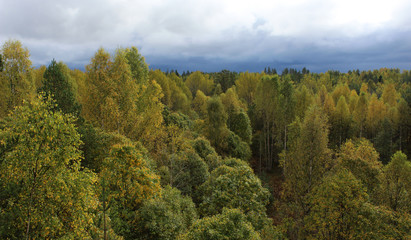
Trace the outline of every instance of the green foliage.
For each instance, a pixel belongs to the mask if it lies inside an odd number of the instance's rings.
[[[139,234],[138,239],[165,239],[172,240],[177,238],[177,236],[187,231],[193,223],[198,218],[196,212],[195,205],[189,197],[181,195],[180,191],[167,185],[161,192],[161,197],[158,197],[145,202],[139,211],[139,220],[138,218]]]
[[[186,86],[188,87],[191,92],[192,96],[194,96],[198,90],[202,91],[205,95],[209,96],[212,92],[214,83],[213,82],[213,81],[209,76],[204,74],[199,71],[197,71],[189,75],[185,82]]]
[[[313,188],[320,183],[325,173],[328,171],[332,164],[330,151],[328,148],[328,129],[327,118],[322,109],[314,105],[306,112],[304,121],[300,123],[299,119],[290,125],[289,138],[289,146],[286,151],[282,153],[280,163],[283,169],[283,174],[285,179],[281,196],[283,201],[288,206],[283,209],[285,215],[292,215],[293,226],[288,230],[290,235],[294,236],[294,238],[304,238],[304,229],[305,225],[303,220],[309,211],[310,205],[308,202],[308,198]]]
[[[126,54],[125,56],[127,60],[130,67],[131,73],[135,81],[140,84],[146,84],[147,82],[149,70],[148,72],[148,66],[145,61],[144,57],[139,53],[137,48],[136,47],[132,47],[128,49],[126,49]]]
[[[358,100],[353,113],[352,112],[354,122],[356,126],[359,131],[359,136],[360,138],[363,137],[363,134],[366,121],[367,117],[368,102],[366,96],[367,95],[363,92],[362,91]]]
[[[261,239],[259,235],[253,228],[251,223],[247,221],[246,217],[240,210],[236,209],[224,209],[221,214],[218,214],[210,217],[206,217],[202,219],[196,221],[190,229],[188,233],[180,239],[195,240],[218,240],[222,239],[229,240],[256,240]]]
[[[333,146],[339,146],[350,136],[351,124],[351,116],[350,111],[347,104],[345,96],[341,96],[338,101],[335,110],[332,115],[331,119],[332,123],[331,122],[332,127],[330,133],[330,141]]]
[[[366,188],[368,194],[373,196],[380,183],[379,178],[380,172],[381,174],[382,165],[379,159],[379,155],[372,145],[369,141],[364,139],[359,139],[361,140],[355,141],[349,140],[343,145],[341,147],[338,160],[338,165],[349,170],[357,179],[361,181]]]
[[[144,200],[150,199],[158,194],[160,189],[159,177],[149,168],[146,157],[139,149],[132,145],[119,145],[112,148],[109,156],[104,161],[104,166],[100,173],[98,191],[100,200],[102,204],[102,211],[104,215],[108,214],[112,221],[112,226],[115,233],[127,239],[135,239],[138,235],[136,223],[138,219],[138,211]]]
[[[243,142],[239,136],[234,133],[230,131],[229,132],[228,136],[223,141],[227,144],[225,149],[224,150],[227,156],[233,157],[241,159],[245,161],[249,160],[251,156],[251,150],[249,146],[246,142]]]
[[[328,147],[328,129],[327,118],[320,108],[314,106],[309,109],[303,122],[301,123],[297,121],[292,127],[290,137],[290,146],[286,152],[282,155],[281,164],[285,180],[284,192],[286,196],[290,197],[290,200],[296,201],[305,210],[306,207],[304,197],[311,191],[313,187],[319,183],[323,175],[331,167],[331,156]]]
[[[3,58],[1,54],[0,55],[0,72],[4,71],[3,70],[4,64],[3,62]]]
[[[383,168],[383,172],[381,176],[381,189],[379,190],[380,196],[380,202],[384,205],[389,207],[395,211],[401,211],[410,213],[411,209],[411,164],[406,155],[398,150],[391,158],[391,161]]]
[[[202,119],[206,118],[207,114],[207,97],[201,90],[197,90],[195,97],[192,102],[192,106],[193,110],[197,112],[197,113],[200,117]]]
[[[163,95],[162,99],[161,99],[163,103],[171,109],[175,111],[181,111],[188,112],[189,110],[190,101],[191,97],[191,92],[190,95],[190,99],[184,92],[182,83],[180,83],[181,79],[179,79],[176,75],[172,75],[173,79],[172,79],[159,70],[150,71],[149,75],[150,79],[155,80],[161,87]]]
[[[214,170],[216,168],[221,165],[221,157],[216,153],[215,149],[211,146],[209,141],[206,139],[202,137],[196,139],[192,142],[192,146],[193,148],[196,152],[205,162],[208,166],[210,172]]]
[[[259,121],[261,121],[262,125],[260,129],[261,133],[261,138],[258,138],[260,141],[259,145],[262,146],[261,152],[265,161],[266,166],[268,170],[272,170],[276,158],[275,154],[276,146],[280,140],[279,135],[281,132],[274,130],[280,126],[281,115],[280,112],[279,100],[280,94],[279,95],[280,89],[279,76],[275,75],[271,77],[265,76],[262,77],[257,86],[255,99],[256,115]]]
[[[369,203],[365,203],[357,214],[359,219],[362,220],[358,224],[359,231],[353,236],[353,239],[409,239],[411,236],[411,217],[409,213],[404,213],[400,214],[389,209],[383,206],[375,206]]]
[[[368,196],[362,184],[347,170],[342,170],[333,175],[326,177],[322,183],[315,187],[311,196],[310,201],[312,207],[309,215],[306,219],[307,230],[309,231],[309,239],[358,239],[359,232],[363,230],[359,228],[361,219],[358,213],[363,205],[367,200]]]
[[[411,95],[411,72],[384,68],[372,71],[310,73],[306,70],[285,69],[280,76],[269,68],[262,73],[237,73],[226,70],[217,73],[185,72],[180,76],[176,70],[165,73],[160,70],[150,70],[136,47],[117,49],[113,55],[100,48],[86,67],[86,71],[71,70],[63,63],[52,61],[49,66],[32,69],[28,51],[17,41],[7,41],[0,51],[0,238],[9,239],[213,239],[308,239],[410,239],[411,167],[405,155],[411,153]],[[12,109],[35,97],[35,88],[56,100],[42,99]],[[248,161],[264,178],[264,185],[269,186],[271,197],[249,165]],[[197,217],[196,210],[204,218],[191,225]],[[81,111],[77,100],[82,106],[80,120],[75,120]],[[161,192],[160,184],[166,188]],[[328,147],[336,150],[335,155]]]
[[[0,117],[4,117],[12,110],[23,103],[23,100],[29,100],[33,98],[35,89],[34,88],[34,83],[32,77],[32,71],[31,62],[29,58],[30,55],[28,49],[23,47],[20,41],[9,40],[4,43],[0,51],[2,56],[2,71],[0,71]]]
[[[165,125],[170,126],[168,125],[172,125],[176,126],[181,129],[188,130],[192,129],[194,124],[192,120],[186,115],[180,112],[175,112],[169,113],[167,109],[164,109],[163,112],[163,116]]]
[[[252,129],[250,120],[246,112],[242,111],[240,111],[229,116],[227,124],[228,128],[241,138],[242,141],[249,144],[251,143],[252,133]]]
[[[304,84],[301,88],[296,91],[295,96],[296,100],[296,104],[295,111],[296,117],[300,117],[298,118],[303,119],[306,111],[313,102],[313,97],[305,85]]]
[[[227,89],[231,88],[234,83],[236,80],[238,75],[236,72],[232,72],[228,70],[225,69],[213,75],[214,81],[217,85],[217,86],[220,85],[219,89],[220,87],[221,92],[226,92],[227,90]]]
[[[207,122],[207,136],[211,143],[220,155],[223,151],[225,143],[224,141],[229,132],[226,125],[227,119],[227,114],[221,101],[219,97],[213,97],[208,100],[207,105],[207,111],[208,115]]]
[[[147,70],[144,62],[138,62],[145,60],[139,56],[137,50],[133,48],[131,49],[117,49],[114,59],[103,49],[99,49],[92,59],[90,64],[86,66],[87,81],[89,92],[85,101],[83,114],[86,119],[102,129],[109,132],[114,131],[131,139],[138,140],[150,151],[153,151],[155,139],[159,138],[161,134],[161,125],[163,121],[162,115],[163,105],[160,100],[162,96],[161,87],[154,81],[149,81],[146,79],[140,79],[147,75],[143,72]]]
[[[93,221],[93,211],[98,203],[94,195],[93,185],[96,180],[95,175],[86,170],[80,172],[80,161],[81,157],[79,147],[81,143],[79,135],[76,131],[74,124],[75,119],[60,112],[50,110],[55,104],[50,98],[38,99],[17,108],[4,122],[4,126],[0,131],[0,147],[1,151],[0,158],[0,236],[4,239],[30,239],[34,238],[51,239],[89,239]]]
[[[114,133],[109,133],[104,131],[99,128],[94,127],[90,124],[85,124],[79,125],[78,131],[81,135],[81,139],[83,143],[80,147],[83,153],[83,159],[80,164],[84,167],[86,167],[94,172],[99,173],[101,170],[104,159],[109,156],[110,150],[113,146],[118,145],[123,145],[132,144],[132,141],[122,135]]]
[[[69,80],[70,76],[67,71],[67,67],[62,63],[57,63],[54,58],[44,73],[44,78],[42,83],[42,87],[38,90],[52,96],[52,97],[57,103],[57,109],[62,111],[63,113],[70,114],[74,116],[78,117],[80,113],[80,106],[77,102],[74,95],[73,88]]]
[[[261,229],[265,224],[266,219],[265,208],[268,202],[268,198],[269,194],[268,190],[263,187],[259,178],[254,174],[252,169],[246,163],[241,160],[230,160],[227,164],[219,167],[213,171],[208,179],[199,189],[202,201],[199,207],[201,215],[206,216],[214,215],[222,212],[223,208],[238,208],[243,211],[256,229]]]
[[[199,157],[197,153],[191,150],[187,150],[171,155],[168,164],[161,168],[162,185],[170,185],[177,188],[185,195],[193,196],[196,190],[201,184],[205,182],[209,175],[208,168],[207,164]]]
[[[390,157],[394,154],[396,147],[397,149],[397,144],[394,140],[394,133],[393,124],[386,118],[385,118],[381,125],[377,134],[374,141],[375,147],[379,153],[380,155],[380,160],[385,164],[389,163]]]
[[[261,76],[257,73],[253,73],[245,72],[246,73],[241,73],[235,83],[238,94],[239,97],[245,101],[248,105],[249,106],[254,102],[255,98],[256,91],[259,80]]]

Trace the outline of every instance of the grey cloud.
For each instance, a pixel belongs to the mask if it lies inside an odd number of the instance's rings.
[[[328,69],[335,69],[344,71],[355,68],[378,68],[383,66],[405,68],[411,68],[411,20],[409,16],[410,3],[396,10],[393,20],[384,25],[355,34],[350,29],[351,25],[329,25],[327,21],[336,10],[332,8],[332,4],[322,0],[310,1],[298,6],[288,6],[283,9],[263,9],[266,13],[243,16],[225,16],[231,12],[220,1],[155,1],[149,2],[99,0],[89,1],[62,1],[46,0],[40,1],[0,0],[0,41],[3,42],[9,38],[19,39],[28,47],[35,65],[46,64],[53,58],[63,61],[74,67],[84,67],[100,46],[112,52],[118,47],[137,46],[152,68],[188,70],[218,71],[225,68],[240,71],[262,71],[266,65],[281,69],[285,67],[308,67],[315,71],[324,71]],[[277,14],[277,18],[270,18],[271,14]]]

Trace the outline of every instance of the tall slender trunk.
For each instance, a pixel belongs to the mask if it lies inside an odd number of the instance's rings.
[[[287,148],[287,124],[285,124],[284,129],[284,149],[286,152]]]
[[[268,133],[268,129],[267,122],[264,122],[265,127],[264,128],[264,141],[265,147],[264,151],[265,163],[266,171],[268,167],[269,152],[270,146],[270,135]]]
[[[29,205],[27,210],[27,214],[28,218],[27,217],[26,234],[26,240],[29,240],[30,238],[31,217],[31,207],[32,209],[34,195],[34,191],[36,187],[37,177],[37,160],[36,160],[34,169],[33,170],[33,183],[30,190],[29,199]]]
[[[362,138],[363,125],[364,124],[360,123],[360,138]]]
[[[13,110],[16,105],[15,100],[16,91],[15,86],[15,84],[13,82],[12,78],[13,79],[10,75],[9,83],[10,82],[11,99],[11,106]]]
[[[274,162],[274,151],[275,147],[274,149],[275,139],[274,133],[275,125],[273,121],[271,131],[270,130],[271,135],[271,139],[272,139],[271,143],[270,162],[270,170],[274,169],[273,168]]]
[[[261,141],[262,142],[261,136],[260,134],[260,137],[259,146],[260,144],[259,149],[259,172],[261,176],[262,166],[262,145]]]
[[[29,240],[30,238],[30,232],[31,216],[32,199],[33,197],[33,189],[35,188],[32,188],[30,192],[29,200],[28,213],[27,211],[28,217],[26,229],[26,240]]]
[[[103,175],[103,228],[104,236],[104,240],[107,240],[107,234],[106,217],[106,196],[105,189],[106,187],[105,182],[105,178]]]
[[[399,144],[400,142],[399,146],[399,150],[402,151],[402,127],[400,124],[399,129]]]

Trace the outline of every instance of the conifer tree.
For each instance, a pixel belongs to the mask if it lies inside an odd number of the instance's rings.
[[[74,93],[73,88],[69,80],[70,76],[64,70],[65,67],[63,63],[58,63],[53,59],[48,67],[44,73],[44,77],[42,83],[42,88],[39,89],[40,92],[44,92],[47,95],[51,95],[57,104],[57,109],[61,110],[63,113],[70,114],[74,116],[78,117],[80,113],[80,106],[76,101]]]

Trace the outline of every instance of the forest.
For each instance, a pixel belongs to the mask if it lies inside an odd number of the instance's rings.
[[[71,69],[63,62],[51,59],[48,66],[33,67],[28,49],[18,40],[8,40],[0,48],[0,239],[279,239],[411,239],[411,71],[383,68],[378,70],[314,73],[306,69],[285,69],[280,73],[269,66],[259,73],[223,71],[210,73],[151,69],[136,47],[120,48],[111,53],[102,48],[98,49],[83,70]]]

